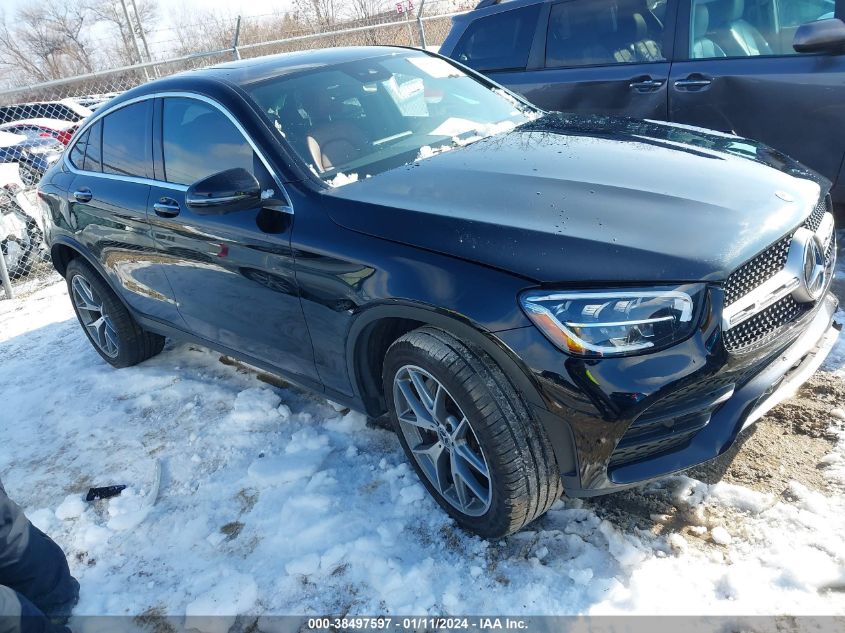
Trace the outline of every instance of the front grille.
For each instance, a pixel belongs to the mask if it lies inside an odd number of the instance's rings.
[[[786,263],[788,251],[792,240],[792,234],[780,240],[761,254],[741,266],[729,276],[725,286],[725,305],[729,305],[766,281],[783,269]]]
[[[805,222],[804,226],[814,232],[815,232],[819,227],[826,212],[832,212],[832,198],[828,195],[818,203],[811,214]]]
[[[744,322],[724,332],[724,343],[727,351],[745,350],[758,347],[766,343],[777,335],[779,329],[791,322],[812,308],[814,304],[800,304],[792,296],[788,295]]]
[[[743,350],[763,345],[776,335],[779,329],[813,307],[809,304],[799,304],[789,295],[748,320],[726,331],[724,337],[725,347],[730,351]],[[763,252],[741,266],[730,275],[725,285],[725,305],[729,305],[750,292],[771,278],[785,267],[793,235],[791,234],[782,238]],[[803,226],[814,232],[819,228],[825,214],[832,211],[832,201],[829,194],[820,200],[805,222]],[[826,262],[829,266],[835,257],[835,236],[829,245],[826,254]]]
[[[833,236],[828,245],[827,249],[825,253],[825,262],[826,266],[830,266],[836,256],[836,250],[837,244],[836,235],[834,231]]]

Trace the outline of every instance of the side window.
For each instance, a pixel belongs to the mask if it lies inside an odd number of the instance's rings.
[[[665,3],[634,0],[570,0],[551,7],[546,46],[546,67],[574,67],[578,66],[660,62],[666,59],[663,52],[664,28],[658,13],[665,14]]]
[[[767,56],[783,56],[798,55],[791,45],[796,31],[802,24],[834,16],[835,0],[754,0],[742,2],[719,0],[693,0],[691,19],[690,58],[705,59],[732,57]]]
[[[189,185],[203,178],[225,170],[240,167],[254,173],[254,151],[242,134],[221,111],[207,103],[191,98],[164,98],[162,115],[162,142],[165,177],[168,182],[184,185]]]
[[[102,120],[102,173],[139,177],[151,177],[151,108],[152,100],[146,100],[123,107],[105,116]]]
[[[87,144],[90,133],[90,128],[88,129],[76,141],[73,145],[68,155],[68,158],[70,162],[75,168],[80,170],[84,168],[84,156],[85,158]]]
[[[89,130],[87,146],[83,169],[87,171],[102,172],[102,120],[95,123]]]
[[[453,58],[479,71],[525,69],[533,39],[540,8],[539,3],[531,6],[505,11],[477,19],[470,24],[452,54]]]
[[[779,27],[783,29],[796,28],[804,24],[822,19],[833,18],[835,11],[835,0],[781,0],[777,4],[777,15]]]

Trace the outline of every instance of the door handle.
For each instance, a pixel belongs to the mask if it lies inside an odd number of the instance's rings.
[[[158,216],[168,218],[177,216],[180,211],[180,207],[177,201],[176,201],[171,198],[163,197],[158,202],[154,203],[153,208],[155,212]]]
[[[77,202],[86,203],[91,201],[93,197],[91,190],[87,188],[81,188],[73,193],[74,198]]]
[[[632,81],[629,85],[630,88],[638,92],[654,92],[664,85],[664,81],[662,80],[654,79],[650,77],[645,77],[645,78]]]
[[[689,90],[704,89],[708,87],[712,84],[712,78],[697,74],[693,74],[684,79],[678,80],[674,82],[674,88],[681,90]]]

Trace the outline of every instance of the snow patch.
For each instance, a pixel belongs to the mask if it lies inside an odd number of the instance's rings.
[[[66,520],[79,518],[82,515],[86,508],[85,503],[81,496],[76,494],[72,494],[67,496],[57,508],[55,512],[56,517],[61,520]]]
[[[339,187],[354,183],[358,181],[358,173],[347,174],[340,172],[331,180],[327,181],[330,186],[335,187]]]
[[[217,577],[212,588],[199,596],[187,605],[185,609],[185,629],[193,629],[206,633],[227,633],[235,622],[237,615],[243,614],[254,606],[258,597],[258,587],[253,577],[247,574],[233,572]]]

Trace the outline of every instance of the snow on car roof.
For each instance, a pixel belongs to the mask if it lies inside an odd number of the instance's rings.
[[[12,133],[8,132],[0,131],[0,147],[10,147],[21,143],[27,140],[26,136],[19,134]]]
[[[58,119],[42,117],[43,118],[34,118],[17,120],[0,125],[0,130],[6,130],[21,125],[29,125],[41,127],[57,130],[64,130],[78,125],[78,122],[73,122],[62,119]]]

